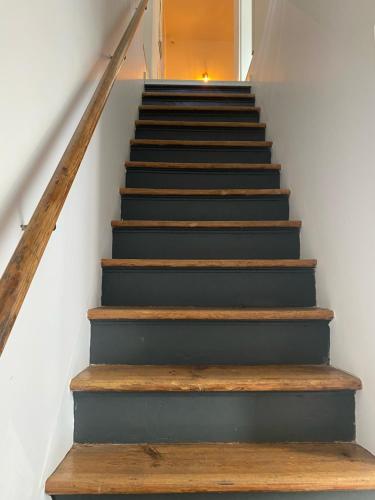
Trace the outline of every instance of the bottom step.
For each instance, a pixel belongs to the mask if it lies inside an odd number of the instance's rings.
[[[159,444],[119,445],[104,444],[100,445],[75,445],[55,472],[47,481],[46,490],[50,495],[119,494],[211,493],[230,492],[309,492],[355,490],[375,490],[375,457],[359,446],[349,443],[319,444],[305,443],[297,444],[202,443],[198,444]]]

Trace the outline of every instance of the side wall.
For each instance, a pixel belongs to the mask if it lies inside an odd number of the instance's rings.
[[[262,119],[268,123],[268,138],[275,141],[273,160],[283,164],[283,185],[292,188],[291,204],[293,217],[303,220],[302,245],[303,257],[318,257],[317,281],[319,304],[333,308],[337,314],[332,326],[332,361],[334,365],[354,373],[362,378],[365,388],[357,397],[357,440],[375,452],[375,372],[374,363],[375,341],[372,310],[375,293],[375,236],[374,221],[375,207],[374,186],[375,128],[373,113],[375,106],[375,46],[374,37],[375,3],[371,0],[270,0],[266,27],[252,65],[252,78],[257,96],[257,101],[263,108]]]
[[[252,49],[254,52],[254,54],[257,53],[261,45],[262,37],[264,31],[269,5],[271,0],[252,0]]]
[[[247,76],[252,57],[252,9],[253,11],[252,1],[246,0],[238,0],[239,20],[239,80],[245,81]]]
[[[110,219],[119,216],[120,201],[117,188],[124,182],[124,161],[128,154],[128,142],[133,133],[134,122],[143,85],[143,74],[145,70],[141,28],[137,34],[127,58],[120,79],[115,86],[41,263],[4,352],[0,360],[1,427],[0,446],[0,498],[8,500],[40,500],[44,498],[44,481],[72,444],[73,405],[69,389],[70,378],[87,365],[89,349],[89,324],[86,318],[87,308],[100,304],[100,258],[111,256],[111,238]],[[0,108],[1,147],[0,220],[0,269],[3,270],[21,235],[20,224],[27,223],[108,61],[108,55],[112,53],[138,4],[138,0],[32,0],[19,0],[15,2],[2,2],[0,34],[1,85]]]
[[[162,44],[162,0],[150,0],[145,14],[144,25],[144,45],[147,73],[147,79],[158,79],[162,78],[163,69],[162,66],[162,55],[160,50],[159,43]]]

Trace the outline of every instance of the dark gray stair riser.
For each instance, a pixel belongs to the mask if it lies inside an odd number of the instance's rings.
[[[123,219],[148,220],[229,220],[289,220],[289,197],[277,195],[273,196],[227,196],[223,197],[217,196],[155,196],[127,195],[122,197],[122,204],[121,215]]]
[[[104,268],[102,284],[102,304],[116,306],[136,305],[165,306],[176,306],[239,307],[307,307],[315,305],[315,278],[313,269],[188,269],[162,268],[157,269],[145,268]]]
[[[207,127],[197,126],[193,127],[151,126],[136,126],[135,139],[153,139],[186,140],[226,140],[261,141],[265,140],[266,132],[264,128],[256,127],[252,128],[214,127]]]
[[[203,169],[191,170],[154,168],[154,167],[148,169],[139,167],[129,168],[128,166],[126,176],[126,186],[129,187],[166,189],[170,188],[183,189],[278,189],[280,186],[280,174],[278,170],[242,170],[238,171],[222,170],[207,170]]]
[[[210,85],[204,84],[200,85],[188,84],[183,85],[177,84],[145,84],[145,91],[150,92],[180,92],[184,93],[189,92],[196,92],[199,94],[211,93],[215,92],[220,93],[251,93],[251,86],[217,85]]]
[[[330,336],[328,321],[282,321],[174,320],[133,320],[95,321],[91,322],[91,344],[90,363],[95,364],[154,364],[158,365],[175,364],[179,365],[234,364],[252,365],[269,364],[326,364],[329,360]]]
[[[113,258],[178,259],[298,259],[300,254],[299,235],[299,229],[284,228],[280,229],[205,229],[201,228],[197,229],[164,228],[140,229],[136,228],[119,229],[115,228],[113,232],[113,241],[112,254]]]
[[[143,96],[142,101],[142,105],[174,105],[179,106],[183,105],[192,106],[197,106],[201,105],[206,106],[212,105],[229,106],[255,106],[255,101],[254,97],[247,96],[242,98],[233,97],[229,94],[224,98],[214,98],[196,94],[191,97],[181,96],[177,97],[163,96]]]
[[[204,162],[227,163],[231,162],[248,163],[271,163],[271,148],[221,147],[188,146],[190,147],[174,146],[131,145],[130,160],[135,161],[175,162],[190,162],[197,163]]]
[[[54,500],[374,500],[375,496],[375,491],[363,491],[339,492],[322,492],[312,493],[308,492],[296,493],[214,493],[180,494],[167,494],[131,495],[127,494],[123,495],[58,495],[53,497]]]
[[[315,442],[351,441],[355,438],[354,417],[354,392],[338,391],[334,392],[258,392],[254,393],[238,392],[115,392],[74,392],[75,410],[75,442],[88,443],[132,443],[155,442],[165,443],[182,442],[296,442],[304,441]]]
[[[179,110],[175,109],[167,110],[160,110],[140,109],[139,114],[139,119],[150,120],[168,120],[191,121],[229,121],[231,122],[236,121],[259,122],[259,111],[255,110],[248,110],[244,111],[240,110],[236,111],[225,111],[225,109],[211,111],[199,110]]]

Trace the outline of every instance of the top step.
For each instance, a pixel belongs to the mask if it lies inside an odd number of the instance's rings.
[[[142,93],[142,100],[143,104],[183,104],[187,105],[191,104],[198,105],[214,104],[223,105],[255,105],[255,98],[254,94],[243,92],[212,92],[208,90],[205,92],[190,92],[192,91],[184,92],[180,91],[176,92],[156,91],[147,91]]]
[[[213,83],[206,84],[196,83],[190,83],[151,83],[145,84],[145,92],[182,92],[180,93],[188,92],[201,94],[202,93],[229,93],[227,94],[235,93],[251,93],[251,87],[248,85],[215,84]]]
[[[197,92],[185,91],[184,92],[180,91],[167,92],[165,91],[155,91],[144,91],[142,95],[144,97],[159,97],[182,98],[180,97],[188,98],[190,97],[197,98]],[[211,98],[215,99],[224,98],[228,98],[228,93],[224,92],[220,92],[216,91],[212,92],[208,89],[204,94],[204,98]],[[230,98],[233,99],[251,98],[255,98],[254,94],[246,92],[237,91],[237,92],[230,93]]]

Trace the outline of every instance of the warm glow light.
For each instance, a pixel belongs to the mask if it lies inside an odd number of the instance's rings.
[[[209,76],[207,72],[206,72],[202,74],[202,78],[205,83],[207,83],[209,80]]]

